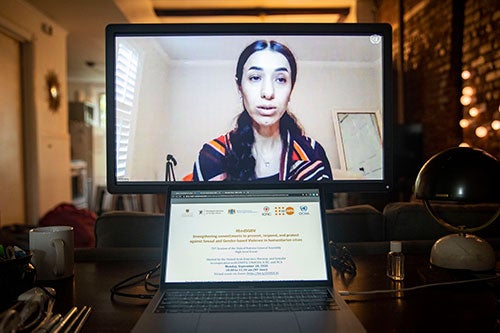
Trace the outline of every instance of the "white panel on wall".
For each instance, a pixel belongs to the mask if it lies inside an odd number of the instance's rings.
[[[0,82],[0,99],[2,106],[0,110],[0,214],[0,226],[25,222],[25,205],[24,196],[25,192],[23,156],[21,98],[20,60],[19,43],[0,32],[0,71],[2,75]]]

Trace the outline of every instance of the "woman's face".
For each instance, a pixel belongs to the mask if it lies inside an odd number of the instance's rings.
[[[245,108],[253,120],[255,126],[271,126],[277,124],[282,115],[286,112],[292,89],[291,72],[290,66],[287,59],[282,54],[266,49],[252,54],[247,60],[243,67],[243,70],[240,90]]]

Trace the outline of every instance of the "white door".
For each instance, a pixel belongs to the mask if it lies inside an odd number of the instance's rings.
[[[1,75],[0,84],[0,226],[3,226],[16,223],[25,223],[25,192],[24,177],[23,154],[23,142],[21,98],[21,61],[20,44],[15,40],[1,33],[0,34],[0,71]]]

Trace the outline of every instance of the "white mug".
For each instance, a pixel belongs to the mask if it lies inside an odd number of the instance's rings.
[[[50,226],[48,227],[40,227],[29,230],[29,246],[32,253],[32,257],[31,261],[36,270],[37,280],[43,281],[60,279],[72,276],[74,273],[74,238],[73,227],[69,226]]]

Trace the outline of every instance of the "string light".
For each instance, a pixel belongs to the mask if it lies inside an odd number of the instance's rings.
[[[479,109],[477,107],[473,107],[469,109],[469,115],[472,117],[476,117],[479,113]]]
[[[470,121],[467,119],[461,119],[459,123],[460,127],[462,128],[466,128],[470,125]]]
[[[499,130],[500,128],[500,120],[495,120],[491,122],[491,128],[494,130]]]
[[[468,96],[472,96],[474,94],[474,90],[471,86],[467,86],[463,88],[462,93],[463,95]]]
[[[487,137],[485,136],[489,133],[488,132],[487,128],[483,126],[480,126],[476,128],[475,133],[477,137],[482,138]]]
[[[470,147],[478,144],[481,145],[477,139],[488,140],[488,137],[496,137],[495,131],[500,131],[500,118],[488,111],[485,103],[481,103],[477,104],[476,93],[476,88],[467,80],[471,79],[473,75],[471,71],[467,70],[463,70],[461,73],[461,77],[463,81],[462,94],[460,98],[460,102],[464,107],[464,118],[460,119],[459,126],[463,129],[464,141],[458,145],[461,147]],[[483,122],[483,117],[481,117],[482,126],[477,123],[480,120],[478,116],[483,113],[486,113],[485,116],[491,117],[488,123]],[[473,131],[475,135],[476,139],[467,135]],[[498,111],[500,114],[500,105],[498,105]]]
[[[460,103],[465,106],[466,106],[470,105],[472,101],[472,97],[468,95],[462,95],[462,97],[460,99]]]

